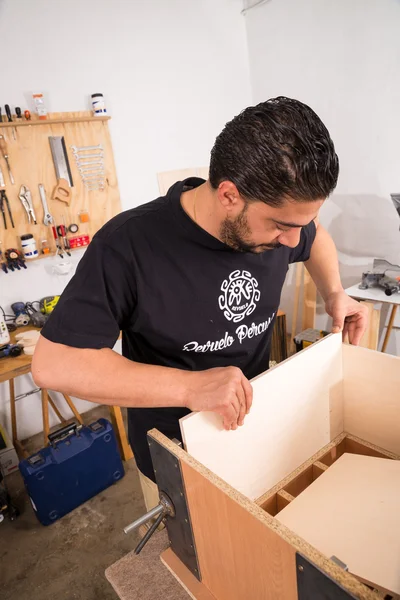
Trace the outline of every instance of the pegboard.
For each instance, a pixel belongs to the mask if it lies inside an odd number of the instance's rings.
[[[13,247],[21,249],[20,236],[31,232],[35,239],[38,251],[40,251],[41,241],[46,239],[52,254],[57,252],[51,227],[43,225],[44,213],[39,191],[39,184],[43,184],[46,192],[48,207],[57,225],[63,224],[63,216],[68,227],[72,222],[78,224],[79,230],[77,234],[68,234],[68,236],[88,234],[91,238],[110,219],[121,211],[120,198],[108,122],[110,117],[94,117],[90,111],[81,112],[55,113],[49,114],[47,120],[39,121],[37,117],[32,116],[32,122],[0,123],[0,134],[4,135],[8,146],[9,160],[15,184],[11,184],[7,166],[4,158],[0,154],[0,165],[4,176],[6,193],[9,200],[15,227],[12,228],[6,206],[7,229],[4,228],[3,218],[0,213],[0,240],[3,253],[8,248]],[[89,191],[82,180],[72,151],[70,146],[93,146],[102,144],[104,153],[105,183],[104,190]],[[57,183],[57,179],[48,136],[64,136],[73,182],[71,202],[69,206],[62,202],[52,199],[53,191]],[[29,224],[26,212],[19,198],[21,185],[27,186],[31,193],[37,224]],[[90,222],[81,223],[78,214],[85,209],[89,211]]]

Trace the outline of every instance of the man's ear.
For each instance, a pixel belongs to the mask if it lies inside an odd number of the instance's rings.
[[[222,207],[228,212],[234,212],[241,211],[243,208],[245,203],[241,197],[237,188],[235,184],[230,181],[224,181],[219,184],[217,191],[217,196],[220,202]]]

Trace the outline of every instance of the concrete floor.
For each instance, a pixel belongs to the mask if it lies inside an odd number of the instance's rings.
[[[19,472],[9,475],[6,479],[12,499],[22,513],[13,523],[6,518],[0,525],[0,600],[104,600],[117,600],[118,597],[104,576],[105,569],[134,548],[139,538],[137,533],[125,535],[122,528],[145,512],[136,466],[133,459],[124,463],[125,473],[123,479],[50,526],[45,527],[39,523],[32,509]],[[108,408],[97,407],[83,415],[85,423],[90,423],[101,417],[108,418]],[[32,452],[42,447],[44,437],[40,434],[26,441],[27,451]]]

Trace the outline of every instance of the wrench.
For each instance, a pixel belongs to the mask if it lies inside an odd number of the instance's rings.
[[[103,150],[103,148],[101,144],[94,146],[85,146],[83,147],[71,146],[71,148],[74,154],[76,154],[82,151],[90,150],[94,150],[98,149]]]
[[[89,158],[96,158],[103,159],[104,157],[104,153],[100,151],[100,152],[92,154],[80,154],[82,155],[75,154],[75,159],[77,163],[83,160],[85,160]]]
[[[94,160],[82,161],[77,161],[77,163],[78,169],[82,167],[84,167],[88,165],[97,164],[104,165],[104,161],[97,159]]]
[[[48,209],[47,201],[45,191],[43,184],[39,184],[38,186],[44,212],[44,219],[43,221],[46,226],[53,224],[54,220]]]

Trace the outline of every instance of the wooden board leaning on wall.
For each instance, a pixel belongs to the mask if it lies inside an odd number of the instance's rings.
[[[121,208],[120,198],[108,122],[110,117],[93,117],[90,111],[79,112],[51,113],[45,121],[39,121],[34,115],[30,125],[26,122],[0,123],[0,135],[5,136],[8,147],[9,160],[15,184],[11,184],[5,159],[0,155],[0,166],[4,176],[6,193],[9,200],[15,226],[12,228],[6,207],[7,230],[5,229],[2,216],[0,214],[0,234],[1,248],[3,252],[10,247],[21,249],[20,236],[29,233],[33,234],[39,253],[42,240],[46,239],[53,255],[56,249],[51,228],[43,223],[44,213],[40,197],[38,185],[43,184],[46,192],[48,207],[57,225],[63,224],[64,215],[67,226],[76,222],[79,226],[79,232],[68,236],[89,234],[91,240],[94,234],[111,218],[120,212]],[[79,174],[71,146],[93,146],[102,144],[104,152],[105,186],[104,191],[91,191],[87,190]],[[72,198],[69,206],[52,198],[57,179],[49,142],[49,136],[64,136],[73,181]],[[38,225],[29,224],[26,212],[19,198],[21,185],[27,186],[31,192],[33,205]],[[84,224],[79,221],[79,211],[89,210],[90,221]]]

